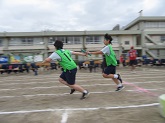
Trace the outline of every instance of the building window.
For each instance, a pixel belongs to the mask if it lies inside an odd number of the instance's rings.
[[[9,46],[22,46],[21,40],[14,38],[10,38],[9,41]]]
[[[67,44],[74,44],[74,37],[67,37],[66,40],[67,40]]]
[[[55,40],[55,38],[54,37],[50,37],[48,43],[50,45],[54,44]]]
[[[62,41],[65,45],[67,42],[65,39],[65,37],[57,37],[54,39]]]
[[[49,40],[48,44],[54,44],[55,41],[58,40],[62,41],[63,43],[68,45],[71,44],[81,44],[80,39],[80,37],[76,37],[72,36],[74,37],[50,37]]]
[[[50,45],[54,44],[55,41],[58,40],[62,41],[65,45],[67,41],[66,38],[67,37],[49,37],[48,45],[49,44]]]
[[[116,37],[112,37],[113,41],[112,39],[112,44],[118,44],[118,38]]]
[[[86,43],[89,44],[98,44],[102,43],[100,36],[87,36],[86,39]]]
[[[74,40],[75,44],[81,44],[80,37],[74,37]]]
[[[23,45],[33,45],[33,39],[31,38],[25,38],[21,39],[22,46]]]
[[[94,43],[99,44],[101,42],[100,37],[101,36],[94,36]]]
[[[125,45],[129,45],[130,43],[130,41],[125,41]]]
[[[165,26],[165,22],[146,22],[145,25],[146,28],[164,28]]]
[[[91,36],[87,36],[86,39],[86,43],[88,44],[92,44],[93,42],[93,37]]]
[[[165,36],[160,36],[160,40],[162,44],[163,43],[165,42]]]
[[[80,37],[67,37],[66,40],[66,44],[81,44],[80,39]]]

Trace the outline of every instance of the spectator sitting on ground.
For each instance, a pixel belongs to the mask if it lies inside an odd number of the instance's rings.
[[[94,65],[94,60],[91,59],[89,62],[89,67],[88,65],[89,68],[89,70],[91,73],[94,67],[94,71],[96,71],[95,64]]]
[[[38,75],[38,68],[36,64],[35,63],[31,63],[31,66],[34,73],[34,75]]]
[[[149,64],[152,66],[154,65],[154,58],[151,57],[150,60]]]
[[[158,59],[155,64],[157,65],[155,66],[161,66],[162,64],[160,59]]]

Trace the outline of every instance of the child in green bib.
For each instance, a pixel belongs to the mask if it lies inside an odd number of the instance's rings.
[[[100,51],[92,52],[88,52],[88,54],[101,54],[105,56],[105,60],[104,62],[106,63],[106,67],[103,71],[102,77],[103,76],[105,78],[110,78],[116,83],[117,87],[116,91],[120,91],[125,87],[122,84],[122,80],[120,74],[116,74],[116,70],[117,62],[115,52],[114,52],[112,47],[111,44],[112,38],[109,34],[105,34],[104,39],[104,41],[103,41],[106,46],[101,50]]]
[[[78,86],[75,82],[77,70],[77,66],[75,62],[73,60],[71,56],[72,55],[79,55],[86,56],[86,54],[81,52],[76,52],[68,50],[63,49],[63,42],[59,40],[56,40],[54,44],[56,51],[52,53],[49,57],[44,60],[43,63],[47,62],[51,62],[53,60],[57,60],[62,68],[63,68],[63,71],[61,75],[60,76],[59,80],[61,83],[66,85],[70,87],[71,89],[70,95],[71,94],[73,94],[76,90],[82,93],[82,95],[80,99],[85,99],[89,94],[90,93],[79,85]]]

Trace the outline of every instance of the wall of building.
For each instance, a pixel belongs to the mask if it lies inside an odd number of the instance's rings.
[[[53,45],[54,41],[59,38],[64,40],[64,48],[67,49],[74,51],[79,51],[82,49],[86,49],[90,51],[92,51],[101,50],[104,46],[103,42],[104,38],[104,34],[107,33],[111,34],[113,38],[112,46],[116,53],[118,59],[123,50],[128,51],[132,45],[133,46],[142,54],[138,54],[141,56],[147,54],[146,51],[150,51],[157,57],[164,57],[165,47],[165,41],[162,42],[160,39],[160,36],[165,35],[165,20],[164,18],[160,18],[161,22],[158,20],[159,18],[152,20],[154,18],[148,18],[151,20],[145,20],[145,18],[141,17],[127,25],[127,29],[125,30],[114,30],[92,31],[51,31],[45,32],[47,31],[39,32],[6,32],[0,33],[0,55],[6,54],[12,52],[18,52],[16,53],[22,52],[26,53],[27,52],[32,52],[37,53],[44,54],[44,57],[46,57],[55,50],[54,46]],[[32,44],[28,43],[29,38],[30,39],[34,40]],[[146,37],[147,34],[150,37],[152,41],[149,41]],[[102,56],[95,56],[99,58]],[[81,59],[83,58],[79,58],[77,59]],[[76,41],[79,40],[80,38],[80,41]],[[153,21],[158,21],[156,22]],[[26,40],[24,41],[21,40]]]

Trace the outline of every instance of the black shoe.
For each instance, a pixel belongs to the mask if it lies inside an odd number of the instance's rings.
[[[115,91],[120,91],[125,88],[123,85],[118,87],[117,88]]]
[[[118,76],[117,80],[118,79],[122,84],[122,80],[120,74],[117,74]]]
[[[75,91],[75,89],[71,89],[70,95],[71,93],[72,95]]]
[[[87,93],[83,93],[81,99],[80,97],[81,100],[87,98],[89,96],[89,92],[87,90]]]

